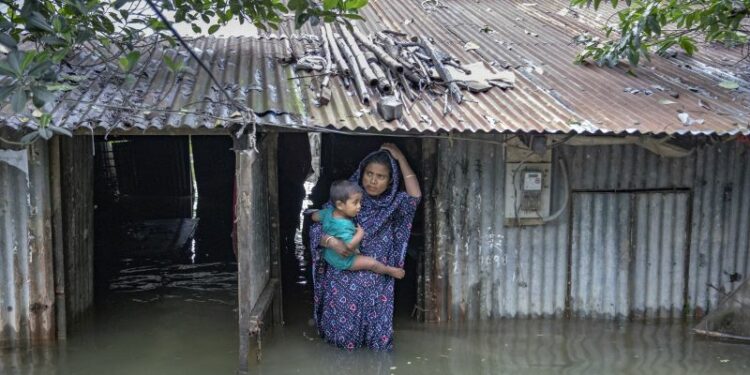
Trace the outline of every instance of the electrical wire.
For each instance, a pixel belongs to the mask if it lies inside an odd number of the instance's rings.
[[[244,133],[245,128],[248,123],[246,113],[250,113],[250,124],[252,125],[251,140],[251,148],[257,152],[255,139],[256,137],[256,116],[254,112],[249,110],[245,106],[241,105],[230,95],[219,81],[215,77],[212,72],[176,30],[171,23],[156,6],[152,0],[145,0],[157,16],[179,42],[188,52],[191,56],[208,75],[212,82],[216,85],[218,90],[222,92],[228,101],[237,108],[242,120],[242,125],[236,136],[239,136]]]

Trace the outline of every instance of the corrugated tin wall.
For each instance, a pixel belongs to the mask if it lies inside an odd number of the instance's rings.
[[[565,194],[556,160],[562,158],[566,164],[573,193],[566,212],[555,221],[542,226],[506,227],[503,221],[505,163],[503,144],[446,140],[438,144],[438,174],[435,186],[436,229],[433,284],[430,293],[435,295],[435,306],[428,306],[436,319],[480,319],[498,317],[561,316],[567,311],[574,315],[605,317],[659,317],[680,316],[684,306],[699,315],[716,304],[721,294],[713,288],[730,290],[738,285],[737,276],[746,277],[750,269],[748,235],[750,228],[750,157],[747,146],[735,143],[702,146],[687,158],[673,159],[663,158],[635,145],[560,147],[553,151],[552,210],[560,206]]]
[[[52,339],[55,333],[54,324],[54,296],[51,217],[48,185],[48,150],[45,142],[37,142],[27,150],[0,150],[0,346],[13,346]]]
[[[63,231],[64,242],[66,314],[68,324],[72,323],[86,310],[93,304],[94,290],[94,258],[94,186],[92,144],[91,139],[84,136],[78,136],[71,138],[61,137],[61,178],[63,183],[61,187]]]
[[[270,250],[270,240],[267,179],[267,160],[269,149],[265,143],[261,142],[258,146],[259,152],[247,148],[246,144],[235,141],[236,165],[236,201],[235,205],[238,270],[239,323],[240,361],[240,370],[246,370],[247,360],[250,344],[250,314],[269,280],[271,271]]]

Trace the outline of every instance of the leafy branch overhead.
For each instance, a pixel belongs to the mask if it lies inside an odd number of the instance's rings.
[[[164,42],[177,46],[176,40],[167,26],[149,7],[145,0],[34,0],[21,1],[0,0],[0,61],[0,108],[9,105],[15,115],[36,118],[38,127],[65,134],[65,129],[58,131],[45,111],[56,99],[55,92],[71,90],[77,82],[61,72],[67,67],[98,65],[112,67],[119,71],[125,81],[135,82],[134,72],[146,50]],[[262,30],[278,29],[287,14],[293,12],[296,28],[306,23],[332,22],[338,18],[361,19],[357,12],[367,4],[367,0],[326,0],[321,3],[311,0],[153,0],[162,12],[170,15],[175,23],[188,24],[196,34],[214,34],[231,21],[252,25]],[[173,72],[191,72],[184,61],[165,55],[165,64]],[[82,49],[95,58],[82,63],[74,58]],[[53,135],[46,130],[34,133],[46,140]],[[38,116],[30,116],[32,111]]]
[[[750,0],[635,0],[631,1],[571,0],[573,6],[592,6],[596,9],[600,9],[604,3],[612,6],[616,12],[612,20],[615,25],[606,25],[604,30],[607,40],[602,41],[597,38],[582,38],[578,41],[586,45],[578,57],[578,61],[592,60],[598,64],[613,67],[622,59],[627,59],[632,66],[637,66],[642,57],[648,59],[651,53],[663,54],[674,47],[682,49],[686,54],[691,55],[696,51],[698,42],[718,42],[731,47],[742,46],[747,47],[750,30],[748,19],[750,12]]]

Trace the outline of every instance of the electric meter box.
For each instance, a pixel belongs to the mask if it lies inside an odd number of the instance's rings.
[[[543,225],[543,218],[550,216],[550,199],[551,163],[543,162],[541,163],[506,163],[505,180],[505,223],[510,226],[525,225]]]

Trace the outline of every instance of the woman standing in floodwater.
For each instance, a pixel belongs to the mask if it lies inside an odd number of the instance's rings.
[[[344,256],[348,255],[346,246],[340,241],[322,232],[320,225],[314,225],[310,232],[313,263],[314,297],[314,315],[319,333],[323,339],[339,347],[351,350],[361,347],[368,347],[374,350],[391,350],[393,329],[392,323],[394,304],[394,281],[392,277],[365,271],[349,271],[327,266],[320,256],[322,246],[331,248]],[[375,258],[384,264],[402,268],[412,223],[421,194],[417,178],[403,153],[394,144],[386,143],[379,150],[370,154],[362,161],[350,180],[359,184],[365,193],[362,198],[361,209],[355,220],[363,227],[366,234],[360,246],[361,253]],[[403,178],[406,192],[398,191],[399,182]]]

